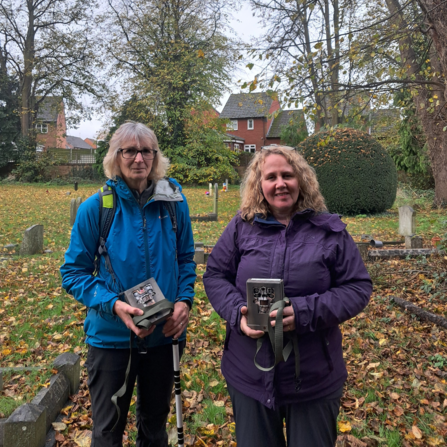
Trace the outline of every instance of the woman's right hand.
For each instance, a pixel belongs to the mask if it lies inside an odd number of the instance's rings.
[[[134,323],[131,316],[136,316],[143,315],[144,312],[140,309],[133,307],[122,301],[118,300],[114,303],[113,309],[114,313],[123,321],[127,328],[133,331],[139,338],[144,338],[152,333],[155,329],[155,325],[151,326],[149,330],[143,329],[138,328]]]
[[[264,331],[256,330],[252,329],[248,326],[246,314],[247,314],[247,306],[242,306],[241,309],[241,315],[242,313],[240,324],[241,331],[246,335],[250,337],[251,338],[256,339],[260,338],[264,335]]]

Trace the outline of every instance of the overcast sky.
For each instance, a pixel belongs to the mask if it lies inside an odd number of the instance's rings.
[[[236,30],[240,39],[247,43],[253,42],[253,38],[259,37],[262,31],[261,27],[258,22],[256,17],[253,17],[250,5],[245,1],[241,10],[235,14],[238,17],[232,20],[231,27]],[[73,136],[77,136],[83,139],[88,138],[96,138],[105,124],[105,118],[97,115],[94,119],[87,121],[82,121],[77,129],[71,128],[67,128],[67,134]],[[234,84],[232,87],[232,92],[235,93],[239,91],[239,88],[236,83],[240,79],[247,80],[251,79],[249,70],[247,73],[240,71],[234,75]],[[216,107],[220,112],[229,96],[229,94],[222,96],[220,108],[217,104]]]

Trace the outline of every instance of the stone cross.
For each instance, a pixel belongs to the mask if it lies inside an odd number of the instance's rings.
[[[213,209],[213,213],[217,215],[216,216],[218,215],[218,183],[215,183],[214,188],[214,194]]]
[[[43,252],[43,235],[44,229],[43,225],[33,225],[25,230],[23,240],[19,252],[20,256],[27,255],[31,255]]]
[[[80,197],[76,198],[78,199],[72,199],[70,205],[70,225],[73,226],[75,221],[78,209],[82,202],[82,198]]]
[[[399,208],[399,234],[405,236],[412,236],[415,234],[416,224],[416,213],[411,206],[403,206]]]

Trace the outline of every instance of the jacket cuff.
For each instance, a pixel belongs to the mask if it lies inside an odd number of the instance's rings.
[[[241,311],[241,307],[245,305],[245,303],[239,303],[233,310],[231,315],[230,324],[231,327],[236,330],[239,335],[245,335],[241,330],[240,326],[241,316],[242,316]]]
[[[309,314],[306,296],[302,297],[297,297],[290,299],[294,310],[295,316],[295,324],[296,330],[299,334],[307,332],[307,329],[310,324],[309,318]],[[318,293],[311,296],[314,297],[318,297]]]
[[[115,302],[119,299],[116,295],[115,297],[110,300],[110,301],[103,303],[102,308],[102,310],[106,313],[113,315],[116,315],[113,310],[113,309]]]
[[[175,302],[175,303],[180,302],[185,302],[188,306],[190,311],[191,309],[193,304],[193,300],[189,298],[183,297],[185,298],[177,298]]]

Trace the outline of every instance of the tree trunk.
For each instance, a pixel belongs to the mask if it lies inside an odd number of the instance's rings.
[[[423,0],[418,0],[422,9],[426,8],[426,16],[431,26],[430,30],[436,50],[435,60],[431,61],[434,67],[439,66],[441,70],[438,80],[440,86],[423,84],[427,80],[419,74],[420,67],[417,60],[417,56],[413,49],[413,42],[409,34],[403,35],[399,42],[402,64],[406,68],[408,77],[415,80],[418,85],[414,90],[413,97],[415,103],[417,115],[422,125],[427,141],[428,150],[435,181],[435,201],[437,205],[447,205],[447,133],[442,129],[447,126],[447,86],[444,81],[440,81],[447,72],[447,21],[447,4],[441,1]],[[401,6],[398,0],[386,0],[389,11],[394,15],[394,21],[400,31],[408,29],[408,25],[401,10]],[[433,15],[439,17],[440,21],[429,18]],[[441,33],[437,32],[436,25],[441,29]]]
[[[33,75],[35,51],[34,47],[35,43],[34,14],[34,3],[30,1],[27,2],[28,10],[28,27],[23,56],[24,56],[24,68],[23,77],[21,85],[21,132],[24,137],[32,136],[33,132],[34,116],[34,101],[32,97],[32,91]]]
[[[447,96],[447,84],[445,80],[447,73],[447,4],[441,0],[417,0],[420,6],[425,15],[426,22],[429,27],[429,34],[433,41],[433,45],[436,50],[437,56],[437,60],[433,61],[440,74],[439,79],[443,79],[444,89],[440,93],[440,109],[437,117],[431,125],[435,128],[437,138],[434,139],[430,148],[430,158],[432,165],[433,173],[435,180],[435,200],[438,205],[447,205]],[[446,127],[446,131],[442,130]]]

